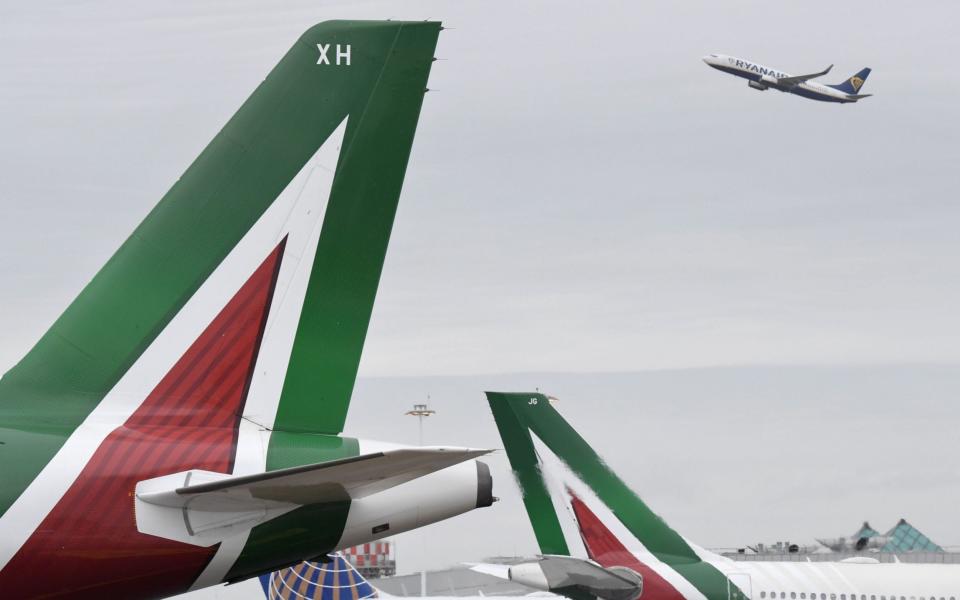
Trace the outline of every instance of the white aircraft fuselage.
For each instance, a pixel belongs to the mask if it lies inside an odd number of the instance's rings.
[[[854,84],[854,93],[849,93],[837,88],[843,85],[832,86],[807,80],[801,81],[788,81],[797,78],[776,68],[768,67],[742,58],[719,54],[709,54],[702,59],[708,66],[729,74],[746,79],[751,88],[761,91],[773,89],[818,101],[840,103],[853,103],[864,96],[856,93],[865,78],[852,77],[851,80],[859,79],[859,83]]]

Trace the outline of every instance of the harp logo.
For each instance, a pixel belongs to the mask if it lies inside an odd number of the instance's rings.
[[[323,65],[350,66],[351,62],[351,44],[342,45],[337,43],[334,48],[334,53],[332,60],[330,53],[332,44],[326,44],[318,43],[317,48],[319,52],[319,56],[316,65]]]
[[[859,91],[864,82],[862,78],[855,76],[850,79],[850,82],[855,92]]]

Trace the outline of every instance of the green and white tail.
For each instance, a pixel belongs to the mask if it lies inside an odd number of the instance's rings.
[[[605,568],[627,567],[643,576],[643,598],[657,600],[678,600],[682,598],[706,598],[720,600],[743,597],[742,593],[715,564],[719,557],[692,544],[671,528],[634,493],[555,409],[549,397],[539,393],[504,393],[488,392],[487,397],[512,468],[522,492],[524,504],[542,553],[548,555],[566,555],[592,559]]]
[[[56,594],[60,580],[16,577],[54,556],[75,590],[105,585],[111,568],[129,578],[121,595],[158,595],[196,584],[246,576],[282,560],[302,559],[296,540],[278,538],[275,530],[258,526],[245,539],[212,550],[179,547],[183,556],[155,549],[159,539],[136,531],[130,495],[139,481],[189,469],[241,475],[359,454],[356,440],[340,437],[350,399],[438,37],[440,23],[330,21],[307,30],[127,240],[26,356],[0,380],[0,539],[0,586],[12,596]],[[92,520],[76,526],[110,533],[130,559],[121,569],[98,557],[114,550],[86,547],[97,539],[73,529],[79,513]],[[335,546],[343,529],[346,507],[322,521],[331,540],[309,539],[325,551]],[[101,587],[104,598],[121,593]]]
[[[0,425],[10,430],[0,455],[18,455],[17,461],[6,460],[0,510],[2,515],[70,435],[133,370],[163,371],[186,351],[186,340],[194,340],[265,260],[283,244],[261,353],[269,356],[267,389],[252,390],[243,414],[258,423],[276,430],[336,433],[342,430],[440,27],[439,23],[343,22],[321,22],[303,35],[135,231],[26,356],[0,380]],[[49,433],[46,447],[28,455],[17,452],[17,431],[21,429]]]

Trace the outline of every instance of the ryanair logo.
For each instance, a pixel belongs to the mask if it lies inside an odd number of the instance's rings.
[[[788,76],[787,74],[756,64],[746,61],[738,59],[731,59],[730,63],[741,70],[751,71],[763,75],[767,75],[778,78],[783,78]]]
[[[864,82],[862,78],[855,76],[850,79],[850,82],[855,92],[858,92]]]

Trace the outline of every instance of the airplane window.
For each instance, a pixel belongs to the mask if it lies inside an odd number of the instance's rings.
[[[793,600],[795,600],[797,596],[795,591],[790,593],[790,598]]]
[[[836,600],[836,595],[837,594],[834,593],[830,594],[830,600]]]
[[[766,592],[765,591],[761,591],[760,597],[763,598],[767,597],[766,596]]]
[[[800,595],[801,600],[805,600],[806,598],[806,594],[805,592],[801,592]]]
[[[846,594],[841,594],[840,596],[840,600],[846,600]]]
[[[786,597],[786,593],[785,592],[781,592],[780,594],[780,598],[783,599],[787,598]]]

